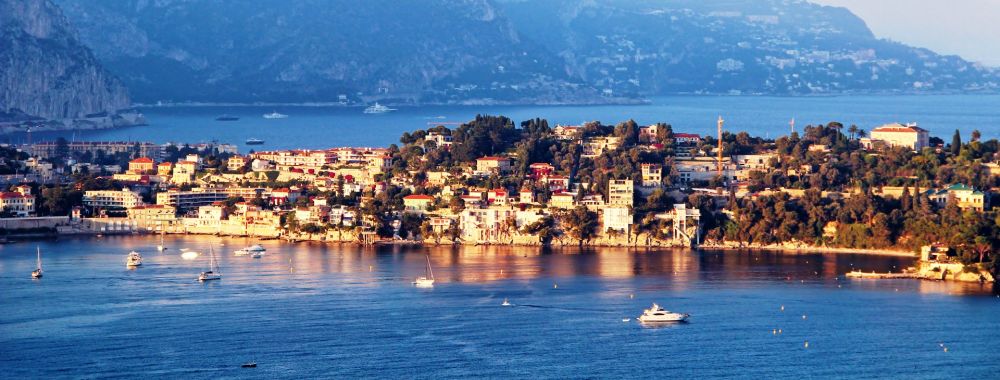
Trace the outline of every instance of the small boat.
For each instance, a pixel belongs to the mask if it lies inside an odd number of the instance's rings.
[[[132,268],[137,267],[142,265],[142,257],[137,251],[132,251],[127,254],[126,265],[127,267]]]
[[[512,305],[507,298],[504,298],[503,302],[502,302],[501,306],[512,306]]]
[[[390,112],[397,110],[392,108],[387,107],[376,102],[374,105],[367,107],[364,111],[365,114],[378,114]]]
[[[160,237],[159,243],[157,246],[157,251],[159,251],[161,252],[166,250],[167,248],[164,244],[164,232],[161,232]]]
[[[235,256],[242,256],[258,254],[262,254],[266,252],[265,248],[259,244],[254,245],[250,246],[234,251]]]
[[[241,368],[255,368],[257,367],[257,363],[254,361],[250,361],[252,362],[248,362],[241,365]]]
[[[622,318],[622,322],[626,322],[626,323],[630,321],[632,319],[628,318]]]
[[[239,120],[239,117],[226,114],[218,116],[215,120],[218,121],[235,121]]]
[[[263,256],[263,252],[253,252],[251,255],[252,258],[257,259],[261,258]]]
[[[265,143],[265,141],[261,139],[255,138],[250,138],[245,141],[246,146],[247,145],[261,145]]]
[[[429,257],[429,255],[426,255],[426,261],[425,276],[419,277],[412,283],[419,287],[432,287],[434,283],[434,278]]]
[[[275,111],[269,114],[265,114],[264,113],[263,118],[268,119],[283,119],[288,118],[288,115],[279,113]]]
[[[222,275],[215,258],[214,251],[210,247],[210,254],[209,271],[201,272],[197,279],[202,282],[216,280],[221,280]]]
[[[40,253],[40,248],[36,246],[37,254],[36,269],[31,273],[32,278],[37,279],[42,277],[43,275],[41,258]]]
[[[647,323],[655,323],[659,322],[663,323],[670,322],[684,322],[689,316],[689,314],[676,313],[665,310],[657,304],[653,303],[652,307],[644,310],[643,314],[637,318],[640,322]]]

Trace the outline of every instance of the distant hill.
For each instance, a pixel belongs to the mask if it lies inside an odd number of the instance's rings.
[[[253,0],[156,0],[57,0],[99,59],[125,82],[138,102],[336,102],[343,95],[351,102],[385,101],[398,103],[596,103],[625,101],[661,94],[694,93],[731,94],[828,94],[854,92],[909,92],[994,91],[999,84],[997,70],[874,37],[863,21],[843,8],[826,7],[795,0],[586,0],[523,1],[519,0],[342,0]]]
[[[120,81],[105,71],[90,51],[77,40],[75,33],[58,7],[47,0],[0,0],[0,122],[14,123],[42,118],[49,119],[60,119],[81,117],[93,113],[112,112],[128,107],[130,103],[127,91]]]

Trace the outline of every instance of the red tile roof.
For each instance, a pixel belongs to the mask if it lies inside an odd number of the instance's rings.
[[[433,197],[428,195],[416,194],[414,195],[409,195],[404,197],[404,200],[432,200],[435,198]]]
[[[130,163],[150,163],[150,164],[154,162],[153,160],[147,157],[140,157],[130,161]]]

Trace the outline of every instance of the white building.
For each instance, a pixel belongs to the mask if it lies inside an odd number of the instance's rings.
[[[915,150],[919,150],[929,146],[929,132],[917,126],[916,122],[904,125],[897,123],[883,125],[870,131],[869,138],[864,138],[860,140],[861,144],[867,149],[871,149],[875,146],[882,144],[894,147],[899,146]]]
[[[94,190],[85,192],[83,198],[83,204],[91,208],[112,209],[125,209],[132,208],[143,205],[142,196],[138,193],[125,188],[119,191],[113,190]]]
[[[605,231],[609,229],[617,231],[627,232],[630,224],[632,224],[632,214],[630,209],[626,207],[608,207],[602,209],[602,223]]]

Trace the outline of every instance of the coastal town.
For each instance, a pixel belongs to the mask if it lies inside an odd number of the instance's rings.
[[[891,123],[866,130],[833,122],[799,129],[790,121],[787,135],[771,140],[728,131],[720,116],[715,136],[682,133],[663,123],[641,126],[631,120],[612,126],[596,122],[549,127],[547,121],[533,118],[518,125],[503,116],[479,116],[453,129],[443,125],[402,135],[399,145],[384,147],[339,147],[317,150],[241,151],[236,145],[213,143],[190,144],[137,142],[49,141],[3,147],[2,180],[6,188],[0,196],[1,224],[6,238],[75,234],[199,234],[366,244],[487,244],[557,246],[570,245],[735,249],[844,250],[910,255],[935,246],[934,261],[958,264],[959,271],[988,274],[994,267],[998,227],[991,201],[1000,171],[997,140],[981,141],[978,132],[965,144],[957,133],[948,144],[915,124]]]

